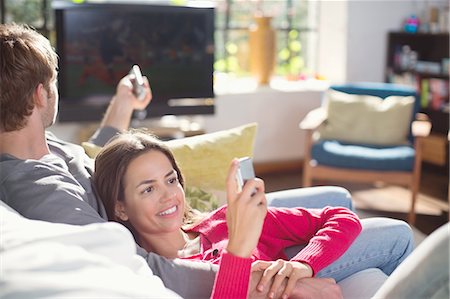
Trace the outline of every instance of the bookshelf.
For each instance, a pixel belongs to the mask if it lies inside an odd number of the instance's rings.
[[[425,142],[425,152],[427,153],[423,160],[439,166],[444,166],[448,165],[448,143],[447,136],[449,129],[449,43],[449,33],[422,33],[388,32],[388,43],[385,79],[388,82],[403,84],[415,87],[417,89],[421,102],[421,110],[428,115],[432,123],[432,134],[427,142]]]

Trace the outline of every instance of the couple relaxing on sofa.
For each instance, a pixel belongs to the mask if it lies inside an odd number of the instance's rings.
[[[110,210],[108,214],[92,186],[93,160],[89,159],[81,147],[61,141],[44,130],[54,122],[57,113],[58,97],[56,85],[57,58],[48,41],[31,29],[18,25],[0,25],[1,68],[3,73],[0,85],[2,92],[1,129],[1,199],[9,206],[1,209],[7,232],[23,230],[16,241],[11,233],[5,244],[5,254],[20,258],[26,251],[15,250],[26,243],[27,238],[39,239],[36,233],[26,236],[27,229],[42,227],[42,237],[60,243],[80,246],[98,255],[86,259],[92,261],[102,255],[108,257],[111,269],[123,262],[130,267],[137,283],[156,281],[152,273],[161,278],[165,287],[183,297],[210,298],[215,278],[214,296],[246,295],[250,269],[250,255],[257,243],[265,219],[266,205],[314,207],[335,206],[351,207],[351,201],[346,191],[340,188],[322,187],[286,191],[265,195],[262,181],[256,180],[241,193],[229,190],[228,228],[246,227],[230,232],[230,243],[221,245],[222,266],[179,259],[168,259],[137,246],[137,250],[150,267],[142,271],[142,258],[135,264],[131,263],[136,257],[129,247],[130,239],[122,228],[109,224],[97,224],[114,217]],[[319,277],[331,277],[345,284],[345,277],[364,269],[379,267],[387,276],[405,259],[412,249],[411,229],[403,222],[390,219],[361,220],[362,232],[357,236],[359,221],[349,209],[333,208],[311,211],[297,208],[293,209],[296,219],[315,220],[316,229],[299,227],[302,233],[309,232],[309,236],[291,236],[302,239],[303,248],[295,247],[285,248],[291,260],[262,263],[251,275],[250,297],[271,292],[271,283],[259,278],[265,273],[282,275],[284,284],[274,297],[281,296],[286,289],[285,285],[294,286],[292,297],[332,298],[341,295],[333,280]],[[151,100],[150,84],[145,80],[147,95],[143,101],[137,100],[132,91],[131,76],[126,76],[119,83],[101,126],[92,141],[102,147],[116,132],[127,130],[133,109],[144,109]],[[110,236],[118,243],[122,239],[126,248],[122,256],[117,254],[115,245],[111,253],[94,240],[65,236],[64,231],[92,235],[98,230],[99,239]],[[9,272],[23,275],[11,275],[5,292],[27,284],[27,268],[8,263]],[[349,243],[337,246],[337,253],[324,250],[327,240],[336,244],[348,224],[340,226],[341,221],[354,223],[353,234],[343,237]],[[117,219],[131,223],[130,227],[140,241],[148,227],[133,224],[130,215],[120,213],[128,211],[118,209]],[[99,285],[86,282],[86,292],[112,294],[117,286]],[[30,219],[87,226],[79,229],[69,225],[44,223],[24,219],[17,215],[12,216],[9,207]],[[195,235],[186,234],[189,253],[200,253]],[[63,283],[51,286],[40,294],[74,291],[63,288],[71,285]],[[306,255],[315,244],[322,256]],[[242,261],[242,269],[232,268],[235,261]],[[158,284],[158,292],[174,295]],[[239,211],[253,213],[254,218],[244,217]],[[35,252],[44,253],[47,247],[38,247]],[[317,277],[297,280],[294,276],[305,277],[313,275]],[[59,253],[70,256],[61,245]],[[255,196],[249,196],[254,187],[258,190]],[[342,219],[333,213],[343,212]],[[100,231],[112,229],[104,236]],[[162,216],[169,215],[171,211],[163,211]],[[121,290],[125,296],[132,296],[125,290]],[[225,226],[224,213],[220,225]],[[231,274],[238,281],[228,280]],[[247,203],[247,209],[230,207],[240,207]],[[172,183],[180,185],[178,177]],[[324,217],[325,212],[333,216],[329,218]],[[363,295],[370,298],[373,291]],[[178,236],[184,236],[177,227]],[[50,270],[56,266],[50,262]],[[223,242],[228,237],[222,234]],[[233,290],[239,285],[244,288]],[[236,200],[244,196],[246,200]],[[225,263],[227,256],[231,262]],[[285,244],[293,245],[292,240]]]

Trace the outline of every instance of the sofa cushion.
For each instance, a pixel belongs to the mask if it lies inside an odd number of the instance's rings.
[[[320,139],[336,140],[355,143],[381,145],[393,145],[406,144],[408,141],[408,136],[410,129],[411,119],[415,98],[412,96],[390,96],[384,99],[374,96],[349,94],[329,89],[325,95],[325,106],[327,114],[327,122],[319,128]]]

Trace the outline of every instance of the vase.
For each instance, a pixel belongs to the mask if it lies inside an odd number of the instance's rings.
[[[276,46],[275,31],[271,26],[271,21],[272,17],[266,16],[255,16],[254,19],[255,23],[249,28],[250,66],[250,70],[252,74],[257,80],[260,85],[264,85],[268,84],[274,70],[275,64],[275,57]]]

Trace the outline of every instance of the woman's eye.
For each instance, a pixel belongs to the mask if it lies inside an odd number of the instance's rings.
[[[143,192],[144,193],[149,193],[153,191],[154,189],[154,187],[152,186],[148,186],[150,187],[145,188]]]
[[[174,178],[170,178],[169,181],[170,184],[174,184],[178,182],[178,178],[176,177],[172,177]]]

